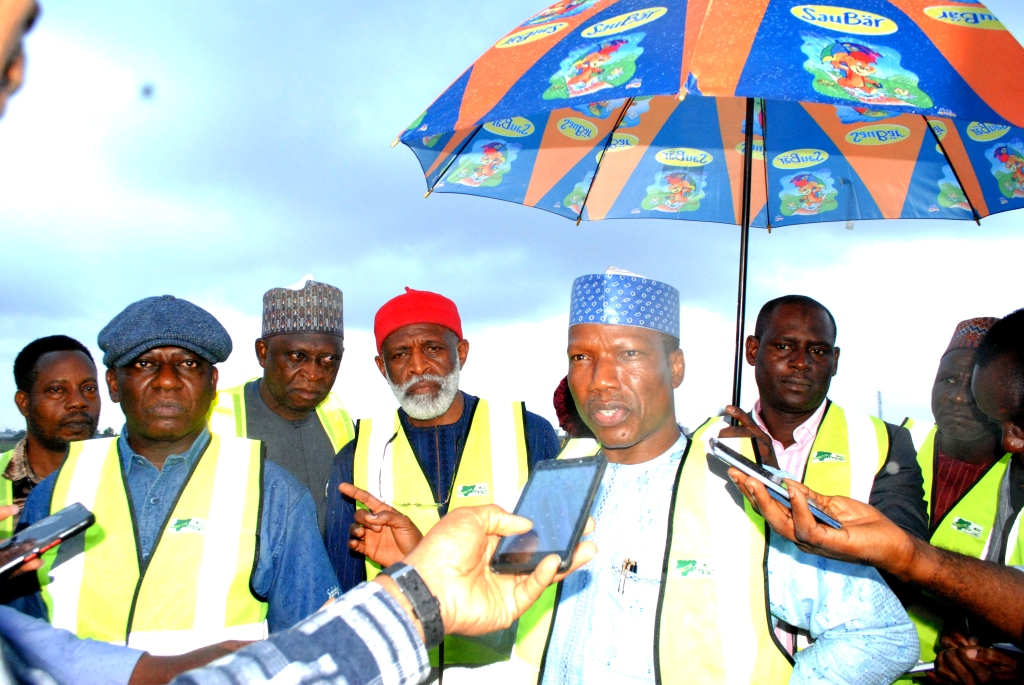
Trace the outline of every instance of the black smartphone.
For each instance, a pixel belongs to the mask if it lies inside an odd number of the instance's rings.
[[[788,491],[783,479],[743,456],[717,439],[712,438],[709,443],[713,451],[707,455],[717,459],[757,479],[763,483],[771,496],[787,508],[791,508]],[[841,523],[819,509],[813,501],[808,500],[809,508],[816,519],[836,529],[842,529]]]
[[[507,574],[531,573],[543,559],[552,554],[557,554],[561,560],[559,571],[566,571],[570,567],[573,554],[580,541],[608,461],[602,452],[592,457],[540,461],[529,479],[513,512],[532,521],[534,527],[526,533],[503,538],[499,543],[490,564],[493,572]]]
[[[43,553],[63,541],[83,532],[95,522],[95,516],[81,504],[76,502],[61,510],[28,526],[0,544],[0,578],[5,578],[14,572],[26,561]]]

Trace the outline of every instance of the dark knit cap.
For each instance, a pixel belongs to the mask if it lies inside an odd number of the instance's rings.
[[[210,313],[188,301],[169,295],[146,298],[129,305],[102,329],[98,337],[98,345],[104,351],[103,362],[107,367],[125,367],[145,351],[160,347],[179,347],[192,351],[213,364],[225,361],[232,351],[232,341],[226,329]]]

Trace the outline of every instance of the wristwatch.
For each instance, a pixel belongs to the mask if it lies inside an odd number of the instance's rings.
[[[402,562],[398,562],[380,571],[382,575],[390,576],[410,603],[423,628],[425,645],[427,650],[433,649],[443,641],[444,635],[444,628],[438,600],[430,591],[415,568]]]

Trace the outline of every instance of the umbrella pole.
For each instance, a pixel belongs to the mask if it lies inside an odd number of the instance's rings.
[[[740,252],[738,282],[736,330],[733,388],[731,404],[740,408],[741,396],[742,368],[744,357],[744,337],[749,235],[750,230],[754,124],[755,115],[754,98],[746,98],[746,115],[743,176],[743,192],[741,214]]]

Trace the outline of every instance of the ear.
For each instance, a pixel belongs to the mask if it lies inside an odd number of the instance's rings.
[[[1002,445],[1005,450],[1010,453],[1024,453],[1024,429],[1018,424],[1014,422],[1004,422],[1002,425]]]
[[[15,396],[15,403],[22,416],[27,418],[28,414],[29,394],[21,390],[17,390]]]
[[[467,360],[469,349],[469,344],[468,340],[462,339],[457,343],[457,352],[459,361],[460,369],[464,367]]]
[[[673,388],[676,389],[680,387],[684,379],[685,373],[685,358],[682,350],[678,348],[670,353],[670,361],[672,372],[672,378]]]
[[[838,370],[840,354],[840,348],[835,346],[834,351],[834,357],[832,374],[830,375],[834,376],[837,374]]]
[[[265,338],[258,338],[255,342],[255,351],[260,368],[266,368],[267,344]]]
[[[746,338],[745,345],[745,355],[748,365],[753,366],[755,365],[760,346],[760,340],[752,335],[751,335]]]
[[[216,393],[219,376],[219,372],[217,367],[213,364],[211,374],[211,380],[212,386],[214,393]]]
[[[111,367],[106,370],[105,377],[108,386],[108,390],[111,400],[115,403],[119,403],[120,401],[117,378],[115,369]]]
[[[382,355],[379,355],[374,358],[374,360],[382,376],[388,379],[388,374],[386,369],[384,360]]]

